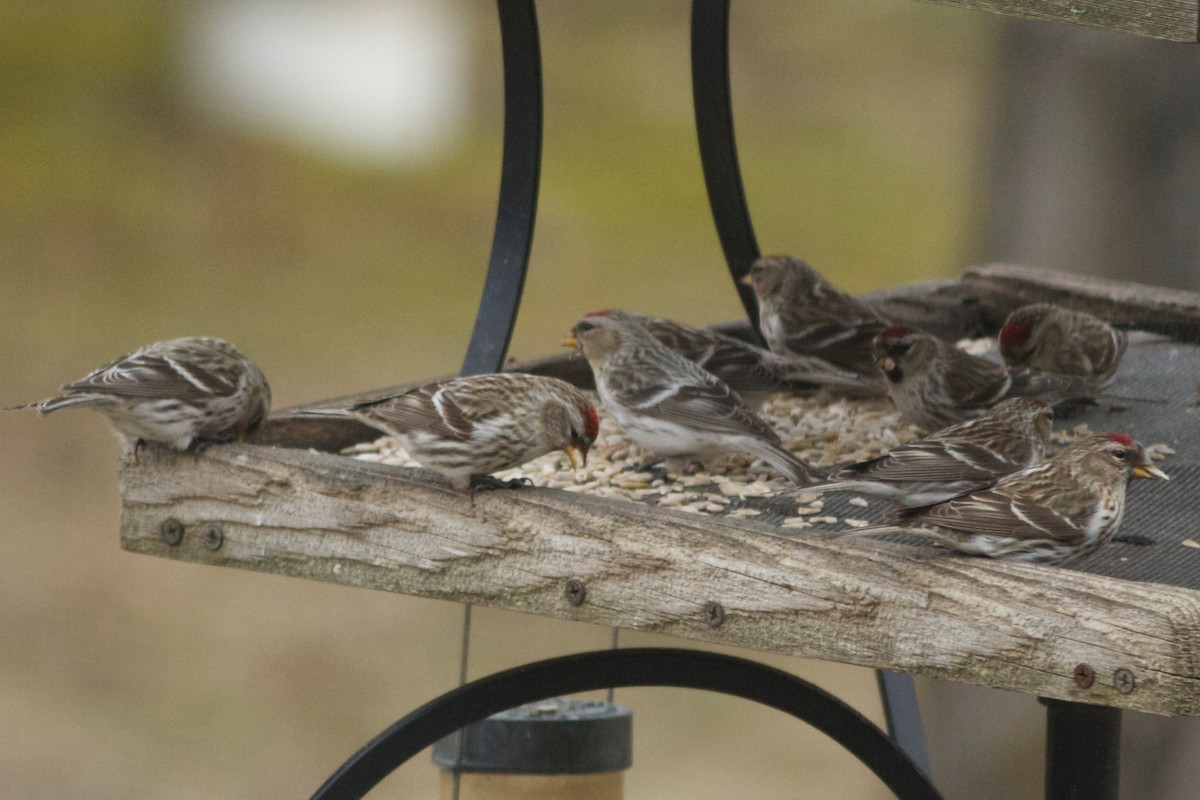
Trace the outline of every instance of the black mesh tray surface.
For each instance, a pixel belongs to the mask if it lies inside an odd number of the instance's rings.
[[[1161,340],[1131,344],[1108,394],[1149,399],[1155,402],[1107,401],[1077,411],[1068,418],[1056,420],[1056,428],[1071,428],[1083,422],[1095,433],[1115,431],[1129,434],[1145,445],[1164,444],[1177,451],[1159,464],[1170,477],[1170,481],[1134,480],[1129,487],[1124,521],[1117,540],[1072,567],[1103,575],[1200,589],[1200,407],[1197,384],[1200,380],[1200,345]],[[867,509],[849,504],[852,493],[826,493],[822,515],[886,522],[887,503],[873,499]],[[729,510],[747,507],[761,511],[756,520],[777,525],[794,512],[795,503],[787,498],[750,498],[730,505]],[[791,535],[803,537],[810,529],[784,529]],[[823,525],[811,530],[830,530],[844,526]]]

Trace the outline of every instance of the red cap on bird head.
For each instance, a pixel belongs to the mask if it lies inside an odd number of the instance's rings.
[[[1025,344],[1032,334],[1032,324],[1022,320],[1015,320],[1004,325],[999,332],[998,341],[1001,350],[1019,347]]]

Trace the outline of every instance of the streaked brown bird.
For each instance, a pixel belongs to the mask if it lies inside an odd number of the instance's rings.
[[[796,356],[784,357],[740,339],[711,329],[692,326],[670,320],[623,311],[626,316],[640,324],[663,344],[722,380],[754,411],[772,396],[783,393],[808,397],[824,390],[843,395],[863,395],[865,379],[856,373],[839,368],[819,358],[811,356]]]
[[[556,378],[520,373],[493,373],[429,383],[395,395],[343,408],[302,408],[301,415],[354,418],[385,433],[398,437],[407,452],[419,463],[447,478],[455,490],[520,486],[521,480],[504,483],[490,478],[491,473],[516,467],[549,452],[564,450],[573,468],[579,455],[582,467],[598,434],[599,420],[596,409],[576,387]]]
[[[181,451],[242,438],[257,428],[269,413],[271,398],[269,385],[258,367],[226,340],[207,337],[190,337],[152,343],[63,386],[61,395],[9,410],[32,409],[44,415],[71,408],[90,408],[105,414],[118,434],[134,442],[155,441]]]
[[[1067,376],[1021,368],[1010,368],[1000,363],[968,353],[932,335],[903,326],[891,326],[879,333],[873,346],[876,363],[886,382],[888,393],[904,420],[924,431],[932,431],[978,416],[1007,397],[1035,397],[1053,406],[1063,403],[1086,403],[1097,397],[1093,379],[1079,376]]]
[[[1018,308],[1008,316],[998,335],[999,350],[1006,364],[1013,367],[1024,367],[1039,371],[1093,378],[1097,389],[1107,386],[1112,380],[1128,344],[1127,335],[1096,316],[1046,303],[1035,303]]]
[[[1046,404],[1034,398],[1011,398],[1001,402],[979,417],[940,430],[918,441],[897,447],[882,456],[845,467],[830,474],[830,483],[805,488],[804,492],[850,491],[887,498],[894,503],[907,506],[932,504],[991,485],[1004,476],[1044,461],[1052,432],[1052,409]]]
[[[1168,479],[1167,474],[1152,464],[1143,446],[1124,433],[1082,435],[1043,463],[1006,476],[993,487],[965,494],[936,504],[896,511],[896,524],[845,531],[842,536],[877,535],[894,532],[912,535],[965,554],[1025,562],[1066,564],[1085,557],[1112,540],[1123,520],[1127,484],[1131,478]]]
[[[577,322],[566,344],[580,347],[592,368],[601,401],[614,419],[639,446],[667,459],[667,469],[679,472],[691,461],[720,453],[745,453],[762,459],[798,485],[812,484],[820,475],[810,466],[786,449],[771,426],[755,415],[724,382],[657,340],[651,333],[622,311],[592,314]]]
[[[891,323],[874,309],[834,286],[803,260],[785,255],[774,255],[757,259],[742,282],[753,287],[758,302],[761,332],[771,351],[782,356],[816,356],[836,366],[863,375],[869,383],[874,381],[874,359],[870,351],[873,338]],[[877,394],[883,395],[882,386],[877,386]]]

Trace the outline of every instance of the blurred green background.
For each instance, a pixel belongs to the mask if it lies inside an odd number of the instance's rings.
[[[363,155],[225,110],[203,70],[226,46],[206,40],[217,16],[246,10],[312,18],[315,4],[118,1],[0,5],[0,333],[1,405],[29,401],[142,343],[182,335],[220,335],[238,343],[270,376],[276,407],[455,371],[465,350],[489,251],[498,188],[502,99],[497,21],[490,2],[414,3],[444,37],[458,111],[425,152]],[[0,796],[29,798],[257,798],[306,796],[364,740],[457,680],[460,608],[451,604],[137,557],[118,549],[117,447],[96,415],[3,415],[0,428]],[[987,74],[1000,20],[925,3],[828,1],[737,5],[733,13],[732,58],[737,133],[749,202],[763,251],[800,253],[847,290],[860,291],[959,272],[975,253]],[[511,352],[518,359],[550,354],[579,313],[621,306],[702,324],[738,316],[705,199],[691,117],[687,2],[624,2],[540,4],[546,95],[543,179],[527,293]],[[775,713],[722,698],[677,691],[619,691],[635,712],[635,765],[627,779],[627,798],[888,797],[881,785],[830,742]],[[607,646],[608,630],[478,609],[471,655],[472,677],[540,657]],[[1022,738],[974,768],[980,797],[1026,796],[1040,784],[1037,747]],[[829,687],[880,722],[872,672],[836,665],[754,656]],[[388,779],[378,796],[434,797],[437,773],[423,755]],[[958,733],[933,725],[935,769],[947,769]],[[984,773],[1015,767],[1017,776],[989,796]],[[379,14],[384,2],[337,3],[344,14]],[[660,636],[626,632],[625,645],[679,644]],[[419,70],[382,75],[382,84],[426,79]]]

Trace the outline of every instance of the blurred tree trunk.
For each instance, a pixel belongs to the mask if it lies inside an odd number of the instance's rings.
[[[995,99],[980,255],[983,260],[1002,260],[1182,287],[1200,287],[1200,45],[1175,44],[1055,24],[1015,21],[1006,24],[999,48],[994,85],[987,89]]]

